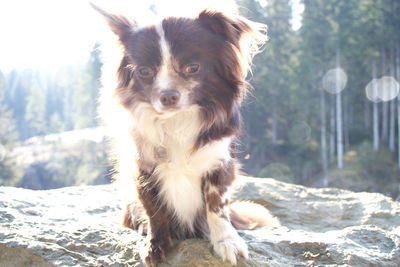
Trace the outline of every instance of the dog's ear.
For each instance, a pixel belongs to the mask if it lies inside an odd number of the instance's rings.
[[[224,37],[228,41],[233,44],[240,49],[239,44],[242,34],[252,31],[251,27],[245,22],[239,19],[235,19],[231,18],[220,12],[205,9],[201,12],[198,17],[199,22],[207,29],[213,32],[219,36]]]
[[[136,24],[134,21],[128,19],[122,15],[111,13],[106,11],[90,2],[89,3],[92,7],[93,8],[102,15],[108,24],[111,29],[117,36],[122,44],[126,43],[131,35]]]
[[[197,19],[203,27],[222,37],[238,49],[238,55],[241,61],[242,73],[245,77],[250,68],[251,62],[254,55],[261,51],[261,48],[268,39],[267,34],[267,26],[264,24],[252,22],[240,16],[228,16],[218,11],[204,10],[199,14]]]

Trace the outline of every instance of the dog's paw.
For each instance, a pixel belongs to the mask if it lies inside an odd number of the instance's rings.
[[[159,262],[166,257],[166,252],[160,243],[150,243],[146,248],[142,256],[142,258],[145,263],[147,267],[155,267],[157,264]]]
[[[148,230],[148,220],[145,213],[144,209],[140,204],[136,202],[133,202],[128,205],[127,205],[124,216],[123,215],[122,226],[130,228],[136,230],[142,235],[146,235]]]
[[[247,246],[245,242],[240,236],[236,235],[225,239],[214,242],[213,245],[214,250],[223,260],[224,261],[228,260],[232,265],[236,265],[237,261],[237,256],[242,256],[247,259],[248,257],[248,250]]]
[[[143,251],[142,249],[141,257],[147,267],[154,267],[161,261],[167,260],[166,259],[166,255],[169,249],[172,245],[172,243],[165,243],[153,241],[150,241],[147,246],[146,245]]]
[[[138,232],[138,233],[142,235],[146,235],[148,230],[147,231],[148,227],[148,222],[146,221],[144,222],[140,222],[136,224],[136,228],[135,228]]]

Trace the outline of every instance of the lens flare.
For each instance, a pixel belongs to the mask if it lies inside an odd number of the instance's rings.
[[[372,79],[367,85],[365,89],[366,91],[366,97],[371,101],[377,103],[381,101],[378,95],[378,85],[379,79]]]
[[[382,101],[389,101],[395,98],[396,98],[399,93],[399,85],[398,83],[393,77],[389,76],[385,76],[380,79],[380,82],[378,88],[378,92],[380,92],[380,97]]]
[[[339,68],[333,68],[335,69],[330,69],[324,76],[322,81],[324,90],[332,94],[336,94],[342,91],[345,87],[347,83],[347,75],[343,69]]]
[[[399,93],[399,83],[393,77],[389,76],[384,76],[379,79],[374,79],[369,82],[365,89],[366,91],[366,97],[371,101],[377,103],[383,101],[389,101],[397,97]]]

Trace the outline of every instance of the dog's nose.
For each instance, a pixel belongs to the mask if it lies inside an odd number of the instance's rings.
[[[176,90],[165,90],[160,93],[160,101],[164,107],[171,107],[175,106],[178,102],[180,98],[180,93]]]

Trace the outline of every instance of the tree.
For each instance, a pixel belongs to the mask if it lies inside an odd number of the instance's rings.
[[[78,85],[76,89],[73,93],[73,97],[74,113],[73,117],[75,129],[93,127],[97,126],[97,100],[99,95],[100,81],[102,63],[100,57],[99,43],[96,43],[92,50],[90,57],[84,68],[80,71],[78,81]]]
[[[321,89],[320,90],[320,97],[321,101],[320,105],[321,115],[321,150],[322,166],[324,175],[328,168],[327,152],[326,139],[326,122],[325,95],[325,91]],[[324,184],[327,184],[325,178],[324,180]]]
[[[14,185],[20,181],[18,180],[22,177],[22,173],[16,164],[15,160],[11,154],[12,149],[17,145],[17,140],[18,138],[16,129],[16,125],[11,112],[9,110],[4,101],[4,94],[6,87],[5,79],[3,74],[0,70],[0,185]]]
[[[37,74],[37,76],[30,88],[30,92],[27,98],[27,103],[25,119],[28,125],[28,136],[32,136],[43,135],[47,132],[47,124],[45,118],[45,113],[46,109],[45,102],[45,98],[46,98],[44,85],[40,84],[38,80],[40,79],[40,74]]]
[[[373,147],[375,152],[377,152],[379,149],[379,122],[378,107],[378,103],[374,101],[373,106]],[[376,65],[374,61],[372,69],[372,79],[373,93],[375,97],[377,94],[377,83],[375,82],[377,78],[376,71]]]
[[[344,168],[343,167],[343,133],[342,122],[343,124],[342,115],[342,88],[339,88],[339,83],[340,85],[338,70],[336,73],[336,118],[337,140],[337,167],[340,169]],[[340,55],[337,51],[336,60],[336,69],[340,69]]]
[[[316,122],[320,124],[321,167],[324,172],[327,170],[326,127],[326,123],[325,95],[322,80],[328,69],[327,67],[331,61],[334,54],[332,50],[334,43],[331,38],[334,27],[333,23],[326,19],[330,11],[331,6],[322,1],[304,1],[305,9],[303,15],[303,24],[300,30],[300,48],[304,51],[300,56],[300,69],[302,70],[299,74],[298,78],[303,80],[300,91],[309,88],[314,89],[308,92],[307,98],[309,103],[314,102],[314,97],[319,89],[320,93],[320,122]],[[330,115],[330,159],[333,160],[334,155],[335,117],[333,102],[331,100],[330,107],[331,112]]]
[[[261,6],[259,2],[254,0],[238,1],[239,6],[244,7],[240,11],[246,17],[252,20],[264,23],[268,25],[268,32],[269,40],[263,52],[254,58],[253,76],[249,77],[254,90],[251,95],[247,100],[243,112],[247,138],[243,138],[247,151],[252,156],[250,160],[246,162],[245,169],[251,170],[256,173],[266,166],[268,161],[275,161],[275,158],[284,145],[288,145],[290,137],[288,129],[296,126],[299,122],[298,118],[294,118],[290,115],[296,115],[298,106],[290,102],[294,99],[290,99],[291,90],[295,88],[291,81],[294,74],[294,66],[298,62],[292,62],[295,56],[294,45],[294,35],[290,24],[291,14],[291,10],[290,1],[268,1],[267,6]]]

